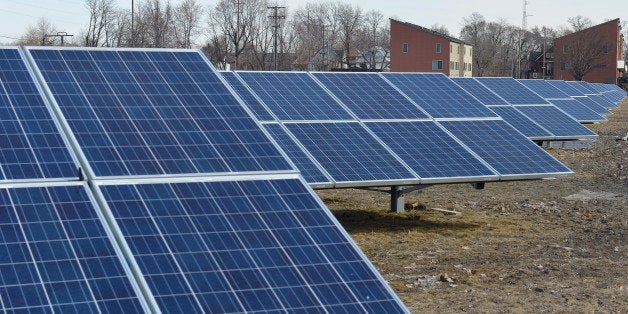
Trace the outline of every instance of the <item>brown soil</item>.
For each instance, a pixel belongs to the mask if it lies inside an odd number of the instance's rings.
[[[606,122],[588,126],[599,135],[599,140],[589,148],[574,150],[552,149],[547,150],[575,172],[575,177],[547,180],[487,183],[485,190],[476,190],[467,184],[434,186],[406,195],[406,204],[420,203],[423,209],[397,213],[388,213],[389,199],[388,194],[359,190],[323,190],[317,192],[353,238],[412,312],[579,312],[628,313],[628,142],[621,139],[628,133],[628,100],[624,100]],[[461,215],[446,215],[431,208],[439,208],[459,211]]]

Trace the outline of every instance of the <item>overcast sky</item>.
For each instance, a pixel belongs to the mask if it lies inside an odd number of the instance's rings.
[[[480,13],[489,21],[496,21],[501,18],[514,25],[521,25],[523,12],[523,0],[347,0],[341,1],[357,5],[365,11],[372,10],[380,11],[386,18],[393,18],[427,27],[437,24],[446,26],[452,36],[458,37],[463,18],[467,17],[474,12]],[[60,30],[74,35],[86,28],[89,21],[83,0],[0,0],[0,42],[10,42],[22,35],[27,27],[35,24],[40,17],[45,17]],[[543,25],[554,27],[566,25],[567,18],[579,15],[588,17],[596,24],[615,18],[628,19],[628,3],[624,0],[528,0],[528,26]],[[278,0],[277,4],[294,10],[313,0]],[[198,0],[198,2],[207,7],[215,5],[218,0]],[[119,5],[131,7],[131,0],[118,0]],[[169,0],[174,5],[182,0]],[[142,1],[149,0],[134,0],[136,6]]]

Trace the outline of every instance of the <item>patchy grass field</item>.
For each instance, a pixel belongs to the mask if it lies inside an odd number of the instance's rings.
[[[406,203],[421,203],[426,209],[397,214],[388,212],[389,198],[387,194],[357,190],[323,190],[318,193],[341,223],[412,312],[583,312],[628,313],[628,142],[620,139],[628,134],[628,99],[603,123],[588,126],[601,137],[591,148],[575,150],[549,149],[551,153],[577,173],[572,177],[552,180],[487,183],[485,190],[474,190],[469,184],[433,186],[406,196]],[[430,209],[434,207],[459,211],[461,215],[448,215]]]

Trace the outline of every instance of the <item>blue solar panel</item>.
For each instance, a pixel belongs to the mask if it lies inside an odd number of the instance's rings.
[[[583,105],[595,112],[601,115],[608,115],[612,113],[606,108],[596,102],[591,98],[588,96],[575,96],[574,99]]]
[[[60,179],[78,178],[78,167],[74,162],[59,129],[53,120],[51,112],[47,108],[42,97],[17,48],[0,48],[0,181],[17,180]]]
[[[517,81],[522,84],[540,96],[546,99],[569,98],[570,95],[548,83],[549,82],[545,80],[535,79],[524,79]]]
[[[428,121],[420,122],[370,122],[365,124],[379,137],[419,175],[423,181],[431,179],[453,178],[466,177],[470,179],[486,176],[494,176],[495,174],[434,122]]]
[[[340,73],[321,72],[312,74],[338,98],[360,119],[423,119],[428,118],[421,110],[376,73]]]
[[[517,106],[516,108],[528,117],[537,123],[557,137],[571,138],[590,137],[598,136],[596,134],[563,112],[553,106],[549,105],[550,106]]]
[[[271,135],[300,171],[306,181],[311,184],[331,183],[331,179],[327,177],[315,163],[290,136],[280,124],[265,124],[264,127]]]
[[[383,76],[415,102],[434,118],[466,118],[489,117],[497,117],[494,113],[464,90],[454,83],[447,77],[440,73],[385,73]]]
[[[302,72],[238,72],[238,74],[280,120],[341,120],[354,119],[351,115],[319,85],[315,81],[308,73]]]
[[[272,115],[264,106],[249,90],[246,86],[242,83],[234,72],[219,72],[220,74],[228,83],[242,99],[247,107],[252,111],[257,119],[261,121],[271,121],[276,119]]]
[[[599,114],[590,109],[577,100],[575,99],[554,99],[549,101],[555,106],[563,111],[572,117],[579,122],[595,122],[606,121],[606,119]]]
[[[103,223],[87,193],[86,185],[69,185],[65,186],[0,188],[0,294],[3,312],[58,313],[101,313],[143,312],[148,310],[138,296],[136,285],[131,282],[129,272],[124,266],[120,255],[114,248],[111,238],[105,230]]]
[[[516,108],[512,106],[494,106],[490,108],[496,112],[496,113],[517,130],[522,133],[527,137],[531,139],[537,140],[548,139],[552,139],[553,135],[538,124],[523,114]]]
[[[496,94],[474,79],[472,78],[451,78],[454,82],[460,86],[465,90],[476,98],[486,106],[497,105],[505,105],[508,103]]]
[[[585,94],[581,91],[574,85],[562,80],[548,80],[547,82],[570,96],[574,97],[575,96],[585,96]]]
[[[474,78],[512,105],[529,104],[549,104],[548,102],[512,78],[508,77],[491,78],[482,77],[478,78]]]
[[[407,311],[385,282],[333,217],[298,179],[217,182],[163,183],[99,186],[144,279],[162,312],[194,313],[257,312],[286,312],[399,313]]]
[[[607,98],[600,94],[588,94],[587,96],[595,102],[599,104],[601,106],[607,109],[617,108],[616,107],[618,106],[616,104]]]
[[[337,182],[357,182],[407,180],[418,180],[417,176],[413,174],[404,166],[382,145],[358,123],[294,123],[285,125],[297,139],[323,167],[332,177]],[[383,182],[378,185],[388,185]]]
[[[444,126],[503,176],[516,176],[521,175],[525,177],[534,174],[555,174],[559,175],[566,174],[572,174],[570,170],[536,144],[522,136],[518,132],[505,122],[500,120],[480,120],[478,121],[449,121],[439,122]]]
[[[87,49],[87,50],[30,48],[30,52],[79,144],[96,177],[136,175],[169,175],[242,172],[249,171],[286,170],[291,168],[289,164],[220,80],[218,76],[198,51],[159,51]]]

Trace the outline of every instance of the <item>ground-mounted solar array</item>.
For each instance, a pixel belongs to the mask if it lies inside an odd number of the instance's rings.
[[[116,248],[102,216],[96,207],[84,182],[50,185],[0,187],[0,297],[3,312],[32,312],[119,313],[123,312],[136,313],[148,310],[137,286],[132,279],[121,254]]]
[[[300,180],[294,179],[181,182],[177,183],[105,184],[98,187],[107,203],[108,211],[124,236],[126,249],[139,269],[139,274],[162,311],[183,313],[198,312],[335,312],[400,313],[406,311],[390,289],[382,284],[383,280],[331,215]]]
[[[295,156],[294,164],[302,165],[304,178],[315,187],[320,187],[321,173],[328,174],[334,187],[379,186],[491,181],[505,179],[518,179],[509,173],[505,176],[444,127],[440,122],[451,120],[502,120],[496,113],[442,74],[388,73],[325,73],[285,72],[280,76],[271,72],[245,72],[229,73],[228,75],[241,78],[233,89],[253,93],[256,107],[259,99],[264,107],[274,108],[281,104],[281,112],[297,112],[291,116],[275,117],[275,122],[263,121],[267,127],[275,129],[275,139],[289,155]],[[344,108],[351,118],[332,116],[313,118],[299,112],[304,110],[311,113],[314,99],[326,99],[324,106],[328,108]],[[537,128],[535,136],[555,137],[520,113],[522,117]],[[538,147],[526,146],[532,156],[539,153],[553,159]],[[540,168],[526,178],[541,177],[543,172]],[[288,84],[284,81],[299,82],[299,89]],[[284,102],[286,95],[291,95],[292,101]],[[296,89],[304,94],[299,96],[293,94]],[[411,115],[399,119],[409,111],[414,111]],[[557,175],[553,168],[551,176]],[[243,99],[252,97],[244,94]],[[514,130],[511,134],[521,135]]]
[[[7,181],[24,180],[59,179],[63,178],[76,180],[78,176],[78,166],[74,160],[58,127],[40,92],[40,91],[18,48],[0,48],[0,182]]]
[[[29,52],[42,75],[48,89],[90,166],[90,175],[94,177],[107,177],[161,175],[173,175],[267,171],[279,171],[291,169],[287,162],[255,122],[235,99],[203,57],[195,51],[180,52],[176,53],[167,51],[53,49],[31,48]]]
[[[545,99],[539,95],[562,97],[558,99],[574,99],[554,87],[540,80],[526,80],[532,89],[527,87],[520,81],[510,78],[485,78],[456,78],[455,82],[496,112],[500,111],[506,114],[502,118],[512,125],[529,138],[538,141],[567,140],[575,140],[593,138],[598,136],[582,125],[577,119],[570,115],[568,111],[577,113],[579,118],[583,118],[582,122],[596,122],[606,120],[596,112],[592,112],[588,107],[584,106],[579,102],[571,102],[566,111],[551,103],[551,99]],[[547,114],[552,114],[548,117],[530,114],[532,106]],[[494,109],[495,106],[511,106],[518,110],[509,110],[501,108]],[[555,121],[561,121],[565,126],[557,127]],[[532,90],[539,89],[539,94]],[[539,126],[545,131],[540,131]],[[565,106],[562,102],[559,106]],[[524,110],[519,110],[521,106]]]
[[[68,156],[40,153],[34,144],[30,148],[38,158],[30,162],[38,167],[53,165],[62,170],[64,161],[70,170],[38,174],[28,178],[9,176],[0,185],[0,229],[1,306],[5,311],[46,312],[295,312],[303,311],[330,312],[407,313],[407,309],[306,183],[289,159],[268,134],[280,134],[283,128],[263,127],[252,109],[241,105],[255,98],[237,98],[201,53],[195,50],[46,48],[14,48],[0,64],[2,99],[7,112],[14,112],[6,126],[32,124],[18,133],[7,132],[10,140],[44,138],[45,149],[58,148]],[[18,149],[11,145],[5,152],[12,153]],[[28,101],[15,101],[25,94]],[[328,174],[320,173],[323,182]]]
[[[522,84],[545,99],[556,107],[570,116],[577,121],[583,123],[590,123],[606,121],[606,118],[590,108],[581,101],[579,101],[571,97],[566,93],[545,80],[535,80],[526,79],[517,81]]]

